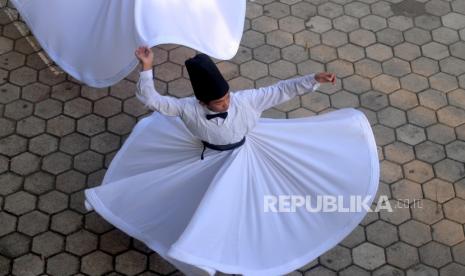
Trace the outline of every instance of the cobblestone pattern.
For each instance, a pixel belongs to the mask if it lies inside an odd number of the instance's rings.
[[[315,115],[346,107],[354,107],[365,113],[371,122],[376,138],[381,166],[381,181],[378,195],[386,195],[394,207],[402,200],[410,200],[410,206],[399,206],[392,212],[369,213],[356,229],[337,246],[319,258],[288,275],[465,275],[465,167],[465,0],[421,0],[328,0],[256,0],[247,2],[247,14],[241,47],[233,60],[217,62],[233,90],[270,85],[280,80],[323,70],[336,72],[337,86],[324,86],[318,91],[291,100],[265,112],[263,117],[290,118]],[[111,226],[94,212],[86,212],[83,205],[83,189],[99,185],[107,167],[137,121],[149,113],[133,95],[138,74],[137,70],[118,84],[106,89],[94,89],[81,84],[66,74],[47,57],[10,3],[0,0],[0,222],[0,275],[182,275],[177,270],[141,243]],[[156,87],[160,93],[181,97],[193,94],[183,62],[197,52],[177,45],[162,45],[155,48]]]

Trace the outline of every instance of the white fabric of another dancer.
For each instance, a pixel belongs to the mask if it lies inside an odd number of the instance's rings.
[[[246,0],[134,0],[128,1],[116,0],[76,0],[72,1],[54,0],[11,0],[31,30],[37,40],[53,61],[74,78],[92,87],[105,87],[113,85],[124,78],[136,68],[138,61],[133,53],[139,45],[153,46],[161,44],[172,43],[187,46],[218,59],[230,59],[236,54],[242,36],[245,17]]]

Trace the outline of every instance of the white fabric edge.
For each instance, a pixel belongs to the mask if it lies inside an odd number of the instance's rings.
[[[73,78],[78,80],[91,87],[100,88],[108,87],[117,83],[126,77],[136,68],[139,63],[138,59],[134,57],[132,61],[118,73],[114,77],[98,80],[90,79],[80,75],[69,65],[63,61],[53,52],[50,49],[40,38],[36,36],[34,27],[31,23],[28,15],[23,8],[19,0],[11,0],[11,1],[22,17],[33,34],[35,39],[37,40],[43,49],[52,60],[68,74],[72,76]],[[153,47],[160,44],[177,44],[189,47],[200,52],[199,46],[181,39],[166,36],[149,41],[145,46]],[[204,53],[217,59],[224,60],[228,60],[235,56],[239,48],[240,42],[239,40],[236,44],[236,50],[231,53],[222,56],[214,55],[211,53]],[[241,18],[244,18],[240,24],[242,25],[242,31],[245,23],[246,4],[245,0],[241,0],[242,8]]]

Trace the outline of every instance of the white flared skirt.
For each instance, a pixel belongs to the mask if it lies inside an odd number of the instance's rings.
[[[369,206],[376,195],[379,181],[379,164],[376,144],[370,124],[363,112],[353,108],[345,108],[310,117],[291,119],[260,118],[258,124],[246,137],[246,141],[241,147],[226,151],[218,151],[207,148],[202,161],[200,157],[203,146],[198,138],[194,137],[178,117],[165,116],[157,112],[140,120],[112,161],[101,186],[85,189],[86,210],[94,210],[106,220],[129,235],[143,242],[187,275],[214,275],[216,271],[247,275],[282,275],[304,266],[342,241],[361,221],[368,211],[364,208],[355,208],[350,198],[361,197]],[[339,197],[337,211],[333,211],[316,198]]]
[[[218,59],[230,59],[236,54],[242,37],[246,7],[246,0],[83,0],[11,0],[44,50],[61,68],[76,79],[94,87],[106,87],[115,84],[133,71],[138,63],[134,53],[138,46],[145,45],[151,47],[161,44],[172,43],[187,46]]]

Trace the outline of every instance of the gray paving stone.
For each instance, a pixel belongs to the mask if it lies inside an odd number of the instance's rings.
[[[453,198],[453,199],[449,201],[444,204],[444,211],[446,218],[453,220],[462,224],[465,223],[465,219],[463,215],[465,210],[465,200],[463,200],[459,198]],[[461,232],[462,232],[463,235],[463,229]]]
[[[318,15],[311,18],[306,22],[306,26],[307,26],[309,30],[318,33],[323,33],[331,29],[332,26],[331,21],[330,19]]]
[[[345,15],[338,17],[333,20],[334,28],[341,31],[346,32],[350,32],[355,30],[359,28],[360,27],[358,19],[351,16]]]
[[[392,48],[385,45],[384,44],[376,43],[366,48],[367,56],[368,57],[374,60],[379,61],[385,61],[393,57],[393,55]]]
[[[431,231],[430,226],[414,220],[410,220],[399,226],[399,235],[401,240],[407,243],[418,247],[423,245],[427,243],[432,240]]]
[[[460,275],[465,273],[465,266],[455,263],[451,263],[440,269],[440,274],[443,275]]]
[[[432,235],[434,240],[446,245],[451,246],[463,241],[465,237],[464,234],[463,226],[455,222],[445,219],[443,219],[437,223],[432,226]],[[446,215],[447,217],[447,212]]]
[[[19,191],[15,193],[8,195],[5,200],[4,205],[4,210],[8,211],[16,215],[21,215],[33,210],[34,210],[36,201],[36,197],[33,195],[23,191]]]
[[[39,256],[32,254],[27,254],[15,259],[13,263],[13,270],[12,270],[14,275],[38,275],[44,272],[44,260],[42,260]]]
[[[409,208],[403,206],[403,204],[398,202],[397,200],[389,200],[390,204],[392,208],[392,212],[389,211],[385,209],[380,210],[380,218],[383,220],[392,224],[399,225],[408,220],[411,218],[409,210]]]
[[[4,116],[11,119],[15,120],[19,120],[27,117],[31,115],[33,111],[33,105],[30,103],[26,101],[20,99],[9,103],[6,106],[4,112]]]
[[[397,242],[386,249],[387,262],[398,267],[405,269],[419,262],[419,258],[418,253],[416,248],[405,243],[401,242]]]
[[[310,51],[310,55],[313,60],[323,63],[326,63],[336,59],[337,57],[337,50],[332,47],[324,45],[319,45],[315,47],[313,47]]]
[[[415,146],[415,150],[417,158],[418,159],[431,164],[441,160],[446,157],[444,147],[440,145],[430,141],[426,141],[424,142],[419,144]]]
[[[15,258],[27,253],[29,249],[31,239],[27,236],[23,234],[17,233],[19,232],[14,232],[0,238],[0,255],[9,258]]]
[[[44,132],[46,124],[44,120],[34,116],[30,116],[18,121],[16,129],[17,133],[23,136],[28,137],[32,137]]]
[[[418,183],[423,183],[434,177],[432,166],[428,163],[417,160],[414,160],[402,166],[404,167],[405,177]]]
[[[353,259],[354,263],[364,268],[372,270],[384,264],[385,262],[385,254],[383,249],[377,246],[370,243],[364,243],[353,249]]]
[[[438,73],[430,77],[429,80],[431,87],[431,88],[444,92],[448,92],[458,88],[458,84],[456,78],[448,74],[441,72]]]
[[[100,239],[100,243],[99,248],[102,250],[111,254],[117,254],[127,250],[129,248],[130,244],[130,238],[118,229],[115,229],[102,235]]]
[[[83,257],[81,263],[81,271],[89,275],[102,275],[109,272],[113,269],[113,263],[112,265],[113,258],[109,255],[100,251],[96,251]]]
[[[320,262],[325,266],[331,269],[338,271],[350,265],[352,261],[350,250],[344,247],[340,246],[336,246],[321,256],[320,257]]]
[[[413,147],[405,143],[398,141],[388,145],[384,148],[386,159],[400,164],[403,164],[414,159],[415,159],[415,154],[413,150]]]
[[[6,212],[0,212],[0,219],[2,222],[2,228],[0,228],[0,236],[3,236],[10,233],[15,231],[16,227],[17,220],[16,216],[11,215]]]
[[[24,175],[24,176],[32,173],[38,170],[40,166],[40,158],[37,156],[28,152],[24,152],[26,153],[22,153],[17,156],[13,157],[11,160],[10,166],[10,170],[20,175]]]
[[[398,241],[398,236],[397,232],[396,227],[382,220],[379,220],[367,226],[366,229],[367,241],[371,242],[382,247],[386,247]]]
[[[425,140],[426,136],[423,129],[414,125],[410,124],[406,124],[406,125],[400,127],[396,129],[396,133],[399,140],[406,143],[411,145],[415,145]]]
[[[45,214],[39,211],[33,210],[35,211],[30,212],[19,217],[18,224],[18,231],[25,234],[30,236],[34,236],[40,233],[45,232],[48,228],[49,221],[49,217]]]
[[[421,261],[430,266],[437,268],[442,266],[451,261],[452,259],[451,253],[449,248],[439,243],[433,241],[419,248],[420,257]]]
[[[384,125],[390,127],[394,128],[402,125],[406,123],[407,121],[405,113],[401,110],[392,107],[388,107],[378,112],[378,114],[379,122]]]
[[[84,255],[96,249],[97,249],[97,240],[98,242],[97,236],[85,230],[80,230],[66,237],[66,251],[74,254],[80,256]]]
[[[65,253],[64,252],[49,258],[47,262],[47,273],[49,273],[53,275],[72,275],[78,272],[79,270],[79,259],[71,254]]]

